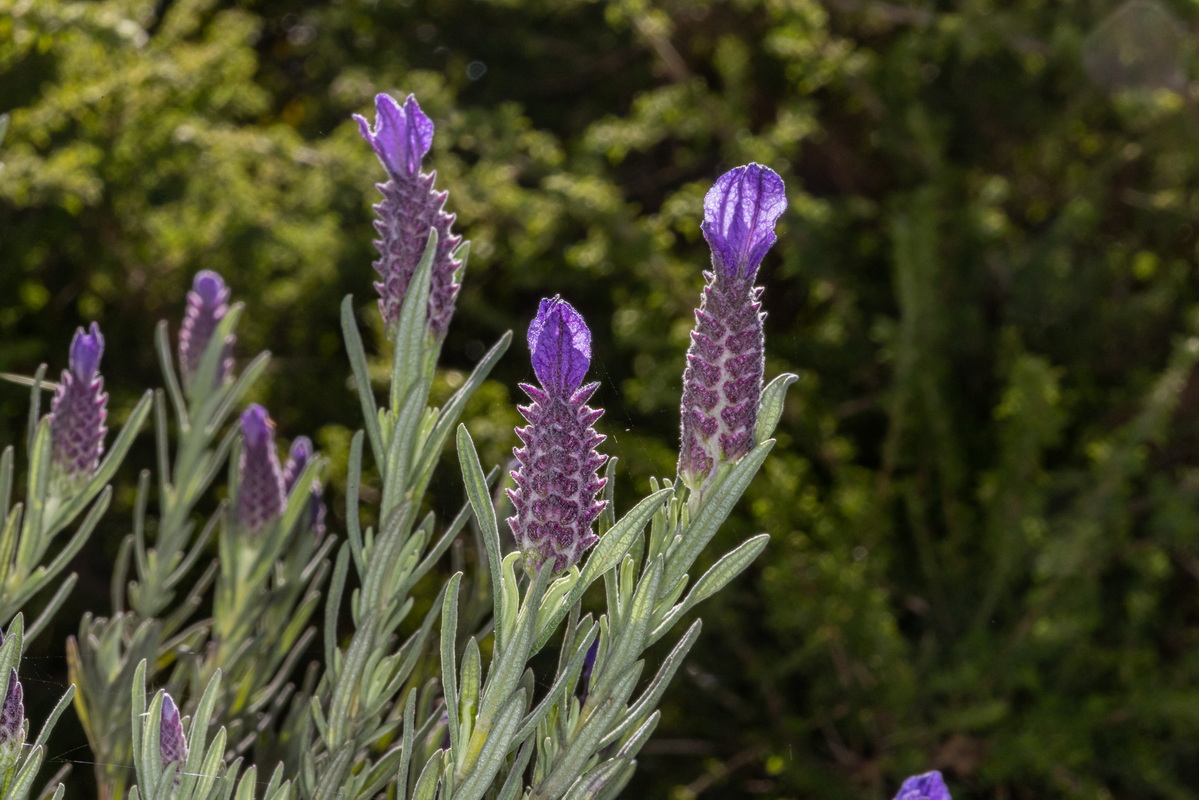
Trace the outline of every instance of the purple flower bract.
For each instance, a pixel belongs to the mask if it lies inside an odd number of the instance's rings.
[[[51,443],[51,463],[55,474],[56,492],[62,495],[70,494],[95,473],[103,450],[108,395],[103,391],[103,378],[97,372],[104,348],[104,338],[94,321],[88,333],[78,328],[70,348],[69,369],[64,371],[52,401],[50,415]]]
[[[894,800],[952,800],[948,789],[939,771],[931,771],[924,774],[910,777],[905,780]]]
[[[752,279],[764,256],[777,239],[773,228],[787,205],[783,181],[775,172],[759,164],[753,163],[728,171],[720,177],[704,197],[704,220],[701,229],[711,248],[714,267],[730,278]]]

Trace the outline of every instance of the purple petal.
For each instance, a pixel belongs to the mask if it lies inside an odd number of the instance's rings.
[[[241,414],[241,424],[244,437],[248,447],[255,448],[264,447],[273,437],[273,427],[268,414],[264,407],[258,404],[252,404]]]
[[[704,204],[705,214],[701,228],[712,250],[714,263],[726,278],[752,278],[766,253],[777,239],[773,228],[787,205],[783,181],[775,172],[762,165],[752,163],[733,169],[721,176],[705,196]]]
[[[218,273],[210,270],[203,270],[197,273],[193,281],[193,289],[206,306],[215,307],[227,301],[229,297],[229,292],[223,279]]]
[[[410,94],[402,106],[391,96],[381,93],[376,96],[377,117],[373,129],[365,118],[359,115],[354,115],[363,137],[371,144],[377,155],[389,172],[396,176],[410,178],[419,173],[421,161],[430,149],[434,130],[433,123],[423,112],[414,96]]]
[[[528,337],[534,371],[542,386],[552,395],[563,396],[574,392],[582,383],[590,363],[590,332],[580,314],[568,303],[557,297],[541,301],[538,313],[529,328]]]
[[[103,353],[104,343],[104,337],[100,332],[97,324],[93,322],[90,327],[90,332],[85,334],[82,328],[78,329],[73,339],[70,350],[69,363],[71,372],[81,381],[90,382],[97,373],[99,362]]]
[[[951,800],[951,796],[940,772],[935,770],[924,774],[910,777],[905,780],[896,796],[895,800]]]

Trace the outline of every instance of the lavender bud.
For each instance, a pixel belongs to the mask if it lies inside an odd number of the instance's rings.
[[[239,463],[239,488],[237,502],[237,519],[242,528],[252,534],[256,534],[273,522],[282,514],[285,502],[284,480],[274,442],[274,427],[265,409],[257,404],[253,404],[240,415],[244,446]]]
[[[775,240],[774,226],[786,206],[783,182],[775,172],[756,163],[730,170],[717,181],[704,198],[705,215],[702,230],[712,252],[712,270],[704,272],[707,281],[691,338],[683,380],[681,449],[678,468],[681,478],[694,489],[702,484],[718,463],[735,461],[751,450],[764,374],[764,337],[760,298],[762,289],[753,285],[759,264]]]
[[[104,347],[104,338],[93,321],[89,334],[78,328],[71,345],[68,370],[64,371],[52,401],[50,414],[51,462],[54,473],[54,492],[60,496],[67,496],[80,488],[97,470],[103,449],[108,395],[103,392],[103,379],[97,371]]]
[[[192,288],[187,294],[187,306],[179,337],[178,355],[185,385],[189,385],[200,366],[201,361],[218,325],[228,312],[231,293],[218,273],[208,270],[203,270],[195,275]],[[232,347],[236,337],[230,334],[225,340],[217,370],[216,385],[220,386],[230,377],[232,370]]]
[[[579,684],[582,688],[579,694],[580,703],[585,703],[590,691],[591,678],[598,653],[600,638],[597,636],[588,649],[585,655],[581,674],[579,680]]]
[[[179,709],[169,694],[164,693],[160,723],[159,742],[159,750],[161,765],[165,769],[176,763],[181,771],[188,757],[188,746],[185,738]],[[178,774],[174,785],[178,786]]]
[[[528,333],[534,371],[542,388],[520,384],[533,402],[518,409],[530,424],[515,431],[525,445],[514,450],[519,466],[511,473],[517,488],[508,491],[516,513],[508,521],[530,573],[552,557],[554,572],[561,572],[579,561],[583,552],[599,539],[590,529],[606,504],[595,497],[606,482],[596,474],[607,457],[596,453],[596,446],[605,439],[592,427],[603,412],[584,405],[598,387],[598,383],[581,385],[590,361],[590,333],[582,317],[566,302],[557,297],[543,300]]]
[[[308,437],[300,436],[293,441],[288,458],[283,470],[284,485],[286,494],[290,495],[297,481],[315,454],[313,444]],[[319,481],[313,480],[310,492],[309,509],[309,528],[319,537],[323,535],[325,530],[324,522],[325,508],[321,496],[321,486]]]
[[[0,773],[7,772],[15,766],[19,759],[25,738],[23,695],[23,688],[18,678],[16,670],[11,669],[8,686],[0,712]]]
[[[442,211],[448,193],[433,190],[436,172],[421,173],[421,161],[431,147],[434,124],[421,110],[414,96],[410,94],[402,106],[389,95],[379,93],[376,97],[377,116],[373,129],[364,117],[355,114],[362,135],[371,145],[388,172],[389,180],[377,186],[385,198],[374,207],[377,216],[375,227],[380,236],[374,243],[380,255],[373,265],[381,279],[374,285],[380,296],[379,308],[389,334],[397,323],[405,294],[426,247],[430,230],[437,229],[438,237],[432,268],[428,312],[428,327],[438,339],[443,337],[453,314],[460,286],[455,279],[462,262],[452,257],[462,238],[450,232],[456,216]]]
[[[931,771],[924,774],[910,777],[905,780],[894,800],[952,800],[948,789],[939,771]]]

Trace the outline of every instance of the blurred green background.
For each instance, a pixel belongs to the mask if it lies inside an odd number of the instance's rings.
[[[382,171],[349,117],[370,111],[374,92],[415,93],[438,127],[430,160],[462,234],[474,241],[466,282],[446,349],[447,387],[506,329],[524,330],[540,297],[562,292],[591,322],[607,452],[622,459],[617,501],[626,506],[654,475],[673,475],[682,357],[708,254],[698,230],[703,192],[727,168],[756,160],[786,179],[790,206],[763,269],[770,374],[799,373],[774,454],[714,549],[765,529],[775,538],[757,566],[704,608],[705,633],[668,697],[630,798],[887,798],[906,774],[938,767],[962,798],[1199,798],[1199,252],[1199,94],[1191,45],[1199,26],[1196,0],[606,0],[0,0],[0,110],[12,116],[0,170],[0,371],[61,370],[74,326],[95,318],[108,338],[104,369],[116,422],[145,387],[160,385],[151,337],[156,319],[177,321],[194,271],[218,269],[246,305],[237,355],[273,351],[271,373],[258,392],[287,438],[310,433],[338,465],[359,415],[336,322],[339,298],[353,292],[363,320],[373,320],[371,206]],[[130,521],[119,506],[86,552],[72,606],[33,647],[25,678],[31,718],[62,692],[62,642],[82,610],[109,611],[105,564]],[[530,376],[523,347],[514,348],[469,411],[485,464],[501,463],[513,443],[515,383]],[[21,441],[28,393],[0,385],[0,443]],[[52,763],[90,758],[70,713],[51,742]],[[126,505],[137,470],[154,464],[147,435],[121,474]],[[435,491],[446,509],[463,497],[451,462]],[[87,797],[90,768],[78,765],[76,796]],[[345,502],[333,477],[334,531]]]

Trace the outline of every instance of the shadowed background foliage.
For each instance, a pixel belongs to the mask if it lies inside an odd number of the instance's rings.
[[[885,798],[909,772],[943,769],[956,797],[1199,797],[1199,380],[1197,89],[1191,55],[1199,8],[1186,0],[895,0],[334,0],[0,0],[0,112],[11,113],[0,173],[0,371],[61,370],[74,326],[98,319],[109,341],[103,366],[116,420],[158,376],[151,336],[156,319],[177,321],[193,273],[217,269],[249,308],[240,329],[239,358],[268,347],[275,359],[255,398],[269,406],[284,438],[310,433],[334,463],[331,528],[338,530],[346,443],[359,418],[337,327],[337,300],[352,292],[364,319],[373,319],[370,208],[382,170],[350,120],[379,92],[415,93],[437,126],[431,161],[472,250],[458,314],[448,336],[444,391],[504,329],[524,330],[540,297],[560,293],[583,311],[593,329],[607,452],[622,459],[617,501],[674,469],[682,357],[708,254],[698,230],[703,192],[724,169],[753,160],[772,166],[787,181],[790,206],[764,268],[769,374],[799,373],[774,454],[725,532],[727,547],[761,529],[775,537],[756,568],[706,607],[704,635],[668,698],[630,797]],[[26,698],[33,718],[62,692],[62,642],[84,609],[108,612],[106,563],[126,529],[133,476],[154,462],[148,435],[121,472],[122,499],[78,565],[82,582],[56,624],[32,645]],[[515,348],[467,412],[485,465],[500,463],[514,442],[516,383],[530,372]],[[27,392],[0,385],[0,445],[22,437]],[[51,759],[87,761],[68,714],[50,747]],[[439,500],[450,509],[463,497],[452,463],[442,466]],[[76,767],[77,796],[88,796],[88,767]]]

